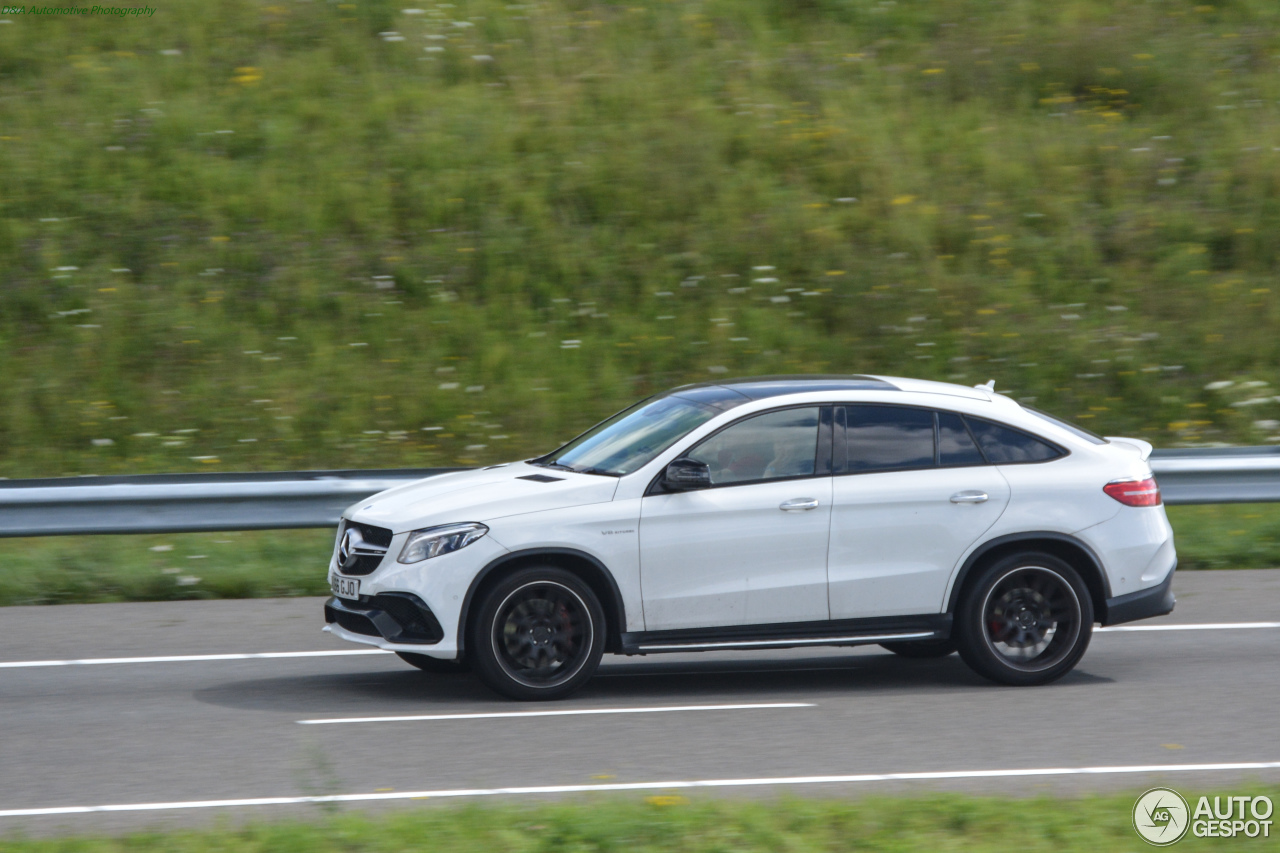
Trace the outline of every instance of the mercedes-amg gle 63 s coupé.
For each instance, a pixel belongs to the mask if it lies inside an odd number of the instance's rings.
[[[643,400],[541,458],[435,476],[389,490],[354,504],[342,516],[329,575],[333,596],[325,606],[327,630],[341,638],[390,650],[421,669],[470,669],[495,691],[520,700],[566,697],[590,678],[605,652],[625,654],[876,644],[905,657],[936,657],[956,651],[971,668],[992,681],[1012,685],[1042,685],[1068,673],[1085,654],[1094,624],[1112,625],[1172,611],[1175,546],[1143,440],[1100,437],[993,391],[912,379],[848,375],[755,378],[686,386]]]

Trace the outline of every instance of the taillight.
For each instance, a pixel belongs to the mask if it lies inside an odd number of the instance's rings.
[[[1158,485],[1154,477],[1149,477],[1139,480],[1120,480],[1111,482],[1104,486],[1104,492],[1114,499],[1127,506],[1140,507],[1159,506],[1162,502]]]

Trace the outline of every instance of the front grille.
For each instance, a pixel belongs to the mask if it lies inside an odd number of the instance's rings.
[[[390,546],[393,534],[389,529],[344,520],[338,534],[340,543],[347,528],[355,528],[363,540],[364,546],[382,550],[381,554],[361,554],[357,556],[354,565],[349,567],[339,566],[341,573],[348,576],[368,575],[378,568],[385,557],[385,552]]]
[[[366,542],[383,548],[389,548],[392,540],[393,534],[391,530],[366,524],[347,521],[347,526],[359,529]]]

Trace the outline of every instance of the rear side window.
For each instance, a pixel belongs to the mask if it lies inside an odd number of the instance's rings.
[[[929,410],[890,406],[862,405],[846,407],[847,472],[883,471],[933,467],[935,460],[933,412]]]
[[[974,437],[990,464],[1000,464],[1047,461],[1063,455],[1060,449],[1026,433],[973,417],[967,417],[966,420]]]
[[[949,412],[938,412],[938,446],[939,464],[944,467],[984,465],[986,461],[960,416]]]
[[[1095,445],[1105,445],[1109,443],[1105,438],[1082,427],[1029,406],[1023,405],[1025,410]]]

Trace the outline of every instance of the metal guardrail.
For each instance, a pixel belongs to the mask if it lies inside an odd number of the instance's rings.
[[[336,526],[342,510],[360,499],[405,483],[461,469],[436,468],[426,469],[358,470],[226,474],[115,476],[0,481],[0,537],[91,534],[162,533],[325,527]]]
[[[0,537],[57,535],[200,532],[238,530],[334,527],[343,509],[362,498],[405,483],[462,469],[412,469],[285,472],[254,474],[159,475],[0,481]],[[1150,459],[1167,505],[1254,502],[1280,502],[1280,446],[1157,450]]]
[[[1149,460],[1156,476],[1165,502],[1169,505],[1274,502],[1280,502],[1280,446],[1206,448],[1155,450]]]

